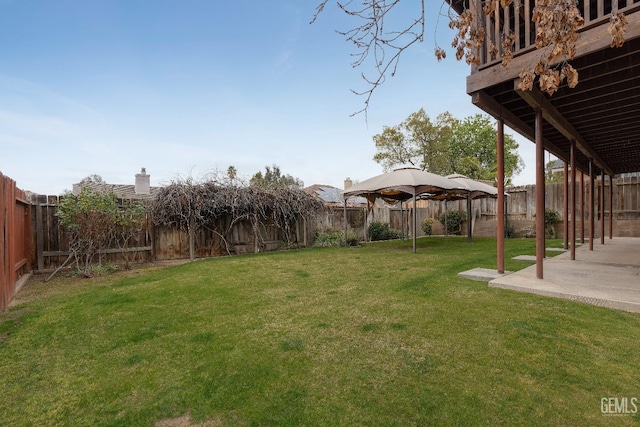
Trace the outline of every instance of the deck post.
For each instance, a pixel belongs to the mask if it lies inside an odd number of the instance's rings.
[[[609,178],[610,189],[609,192],[609,239],[612,239],[613,235],[613,176],[610,175]]]
[[[563,229],[563,247],[566,251],[568,249],[569,241],[569,194],[568,183],[569,179],[568,172],[568,166],[567,162],[562,162],[564,163],[563,170]]]
[[[594,218],[595,200],[595,196],[594,189],[595,185],[593,161],[590,158],[589,163],[589,250],[593,252],[594,228]]]
[[[497,205],[497,223],[496,227],[497,249],[497,272],[503,275],[504,271],[504,205],[504,134],[504,120],[500,117],[497,121]]]
[[[582,169],[580,172],[580,180],[579,203],[579,216],[580,232],[580,236],[581,244],[584,244],[584,186],[584,172]]]
[[[543,126],[543,114],[541,109],[536,109],[535,114],[535,132],[536,154],[536,275],[538,279],[543,279],[543,261],[545,254],[545,186],[544,161],[544,149]]]
[[[571,222],[570,233],[569,231],[570,239],[570,259],[575,261],[576,243],[576,170],[575,159],[576,141],[571,139],[570,154],[570,175],[571,173],[570,181],[571,185],[569,195],[569,199]]]
[[[605,175],[604,170],[601,170],[601,174],[600,193],[599,201],[600,223],[600,242],[603,246],[605,243],[605,200],[604,196],[605,184]]]

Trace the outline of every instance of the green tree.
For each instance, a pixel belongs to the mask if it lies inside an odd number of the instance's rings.
[[[374,156],[374,160],[382,165],[386,172],[396,167],[409,164],[431,172],[444,175],[454,173],[462,174],[473,179],[488,180],[495,180],[497,168],[496,153],[496,130],[488,116],[478,114],[459,121],[447,112],[439,115],[435,122],[431,121],[422,108],[416,113],[411,114],[404,122],[396,126],[384,128],[382,133],[373,137],[377,152]],[[518,144],[511,135],[505,135],[505,175],[509,184],[513,176],[522,171],[523,163],[517,152]]]
[[[382,165],[384,170],[387,171],[399,166],[412,165],[434,173],[444,173],[448,172],[447,149],[447,142],[450,137],[455,120],[448,112],[439,115],[434,123],[422,108],[417,112],[413,113],[404,121],[400,124],[392,127],[385,127],[382,133],[374,136],[373,138],[377,151],[373,159]]]
[[[450,164],[450,170],[454,173],[459,173],[473,179],[487,180],[494,181],[497,175],[497,158],[496,129],[487,115],[477,114],[455,123],[448,146],[448,156]],[[504,139],[504,166],[507,183],[523,169],[523,162],[517,151],[519,146],[512,136],[505,134]]]
[[[269,189],[284,188],[302,188],[304,185],[303,181],[288,174],[283,176],[279,167],[280,166],[274,165],[265,167],[265,174],[259,171],[252,176],[249,182],[250,186]]]

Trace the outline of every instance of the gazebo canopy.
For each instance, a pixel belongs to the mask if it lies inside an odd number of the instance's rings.
[[[400,168],[390,172],[376,176],[353,186],[343,191],[343,195],[345,199],[352,196],[363,196],[372,201],[379,197],[388,201],[403,201],[413,198],[415,207],[416,196],[422,194],[429,194],[433,196],[450,192],[467,192],[463,185],[451,179],[415,168]],[[416,210],[413,209],[413,252],[416,252],[416,231],[417,227]],[[346,214],[345,216],[345,239],[346,235]]]
[[[442,176],[415,168],[400,168],[388,173],[382,174],[371,178],[357,184],[343,191],[343,196],[346,198],[353,196],[372,196],[399,201],[404,201],[412,198],[418,195],[427,193],[432,194],[441,194],[447,192],[466,191],[464,184],[446,178]]]
[[[496,198],[498,193],[497,188],[469,178],[459,174],[453,174],[445,177],[412,167],[398,168],[391,172],[379,175],[352,186],[342,192],[344,199],[354,196],[363,196],[373,204],[376,198],[381,198],[387,202],[404,201],[413,198],[415,204],[416,196],[422,196],[421,198],[436,200],[453,200],[468,199],[467,208],[470,212],[471,200],[479,198]],[[416,212],[414,208],[413,252],[416,252]],[[468,236],[469,242],[471,242],[471,221],[469,221]],[[346,220],[345,222],[345,237],[346,235]]]

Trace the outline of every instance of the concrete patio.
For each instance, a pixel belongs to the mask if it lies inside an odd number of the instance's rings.
[[[535,264],[517,272],[500,277],[489,282],[489,286],[554,297],[564,298],[590,304],[634,312],[640,312],[640,238],[617,238],[605,240],[605,245],[601,245],[599,239],[594,240],[594,251],[589,251],[589,244],[576,247],[576,261],[570,260],[570,253],[566,252],[555,257],[544,259],[544,279],[536,279]]]

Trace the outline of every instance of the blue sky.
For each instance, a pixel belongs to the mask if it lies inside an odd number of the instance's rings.
[[[482,111],[473,106],[464,88],[469,67],[455,59],[452,51],[443,62],[437,62],[433,54],[437,13],[429,14],[425,42],[410,49],[401,60],[398,73],[375,92],[366,122],[364,115],[349,116],[362,107],[363,99],[350,92],[366,88],[359,75],[368,68],[352,69],[351,46],[333,30],[349,28],[354,24],[331,3],[315,24],[309,25],[317,0],[249,0],[235,2],[216,0],[0,0],[0,171],[16,180],[20,188],[43,194],[59,194],[87,175],[99,174],[109,183],[131,184],[141,167],[146,167],[153,185],[167,184],[174,178],[191,176],[197,179],[233,164],[244,179],[268,165],[278,164],[283,172],[301,178],[306,185],[327,184],[340,187],[346,177],[362,181],[383,171],[372,159],[375,152],[372,136],[382,131],[383,126],[397,124],[422,107],[433,118],[447,110],[459,119]],[[527,168],[514,181],[518,184],[533,183],[533,144],[517,136]],[[444,17],[437,25],[439,45],[448,47],[452,37]],[[413,11],[407,8],[398,12],[400,22]],[[435,1],[429,5],[436,12],[441,4]]]

